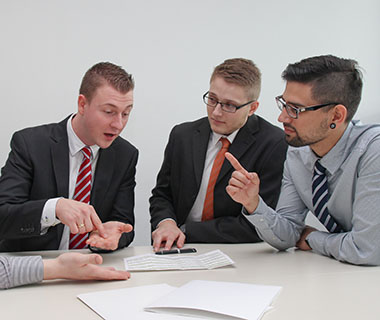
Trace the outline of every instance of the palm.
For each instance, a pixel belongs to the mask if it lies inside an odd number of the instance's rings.
[[[117,249],[118,245],[121,235],[125,232],[129,232],[133,229],[131,225],[120,222],[114,221],[110,221],[103,224],[104,229],[106,234],[107,234],[107,238],[101,237],[97,229],[91,233],[89,239],[87,242],[89,245],[100,248],[109,250],[113,250]]]

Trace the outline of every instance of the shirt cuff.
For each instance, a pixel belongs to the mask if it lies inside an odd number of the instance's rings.
[[[56,205],[58,201],[61,197],[57,198],[55,198],[47,200],[44,206],[41,217],[41,234],[45,234],[46,233],[48,228],[56,225],[62,222],[56,218]]]

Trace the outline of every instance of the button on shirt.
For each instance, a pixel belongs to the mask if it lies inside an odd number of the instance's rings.
[[[324,255],[331,256],[338,260],[358,264],[380,265],[380,125],[363,125],[356,121],[352,121],[339,141],[320,161],[325,168],[329,187],[328,211],[346,232],[340,233],[329,233],[325,231],[316,231],[309,234],[307,240],[313,251]],[[250,215],[246,212],[246,217],[256,228],[261,238],[273,246],[281,250],[295,246],[305,225],[304,220],[309,210],[313,211],[311,182],[315,162],[318,158],[308,146],[296,148],[291,146],[288,150],[287,157],[285,164],[281,192],[276,211],[267,206],[261,198],[258,206],[254,213]]]
[[[76,181],[79,169],[83,159],[83,155],[81,149],[86,146],[75,133],[72,127],[72,122],[74,115],[70,117],[67,123],[67,127],[69,150],[69,199],[72,199],[74,194]],[[62,197],[50,199],[46,202],[42,212],[41,225],[41,233],[43,234],[47,232],[48,228],[62,222],[60,222],[56,217],[55,210],[57,202]],[[60,244],[59,250],[67,250],[69,245],[70,229],[65,225]],[[96,165],[98,158],[99,150],[99,146],[95,145],[89,147],[92,149],[92,179],[94,179]]]

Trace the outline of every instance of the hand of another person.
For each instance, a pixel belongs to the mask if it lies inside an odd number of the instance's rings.
[[[156,253],[162,246],[166,250],[170,250],[175,241],[178,248],[183,248],[185,241],[185,235],[176,225],[175,221],[171,220],[166,220],[161,222],[156,229],[152,234],[153,244],[153,249]]]
[[[74,234],[81,233],[81,234],[93,231],[97,229],[102,238],[107,238],[107,234],[105,231],[101,221],[98,216],[95,210],[91,205],[71,199],[62,198],[57,201],[56,208],[56,216],[62,223],[66,225],[70,228],[70,232]]]
[[[88,280],[127,280],[131,275],[126,271],[119,271],[112,267],[105,267],[99,266],[103,261],[102,257],[97,254],[83,254],[75,252],[62,253],[58,258],[47,260],[43,260],[44,268],[44,280],[59,279]]]
[[[299,240],[297,241],[296,246],[297,247],[302,250],[307,251],[307,250],[311,250],[311,248],[306,241],[306,238],[311,232],[316,231],[318,230],[314,228],[309,226],[306,226],[303,230]]]
[[[98,230],[95,230],[90,233],[89,238],[86,242],[90,246],[99,248],[107,250],[115,250],[118,248],[118,244],[121,236],[124,232],[129,232],[133,230],[132,225],[116,221],[111,221],[101,224],[104,230],[108,236],[106,239],[101,236]]]
[[[232,175],[229,181],[229,185],[225,188],[227,192],[233,200],[243,205],[250,214],[255,211],[259,202],[259,187],[260,181],[256,173],[251,173],[244,169],[235,157],[231,153],[227,152],[225,156],[231,164],[235,170]]]

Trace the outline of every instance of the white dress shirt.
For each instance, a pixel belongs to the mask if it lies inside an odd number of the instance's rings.
[[[74,194],[77,176],[81,164],[83,160],[83,156],[81,149],[86,146],[75,133],[72,127],[72,120],[75,115],[72,115],[67,122],[67,127],[69,150],[69,199],[72,199]],[[49,199],[44,206],[41,218],[41,234],[46,233],[49,227],[50,227],[62,222],[56,218],[55,210],[57,202],[61,197],[56,197],[58,198]],[[65,225],[60,244],[59,250],[67,250],[69,246],[70,229]],[[95,145],[89,147],[92,149],[92,158],[91,162],[92,170],[92,180],[94,179],[97,160],[98,160],[99,146]]]
[[[202,176],[201,183],[196,199],[192,207],[186,220],[186,222],[197,222],[201,221],[202,217],[203,208],[207,190],[209,179],[214,161],[216,157],[222,146],[222,142],[219,139],[223,137],[228,139],[231,144],[232,144],[239,130],[239,129],[232,133],[228,136],[226,136],[212,132],[209,141],[206,156],[205,163]]]

